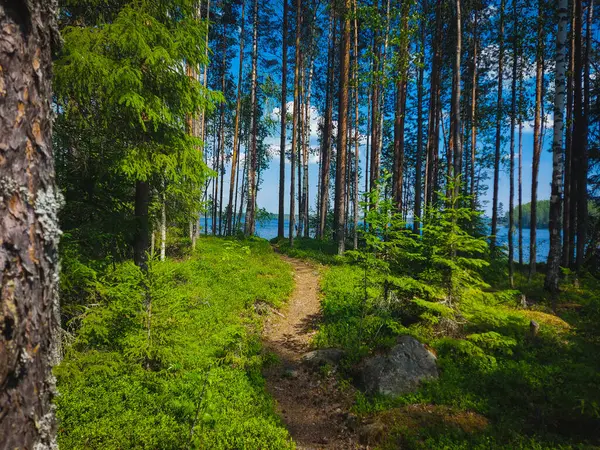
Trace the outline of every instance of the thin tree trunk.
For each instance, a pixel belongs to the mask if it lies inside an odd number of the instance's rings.
[[[245,0],[242,3],[241,25],[239,43],[239,63],[236,102],[236,112],[234,130],[234,137],[233,142],[231,171],[227,212],[227,230],[225,234],[232,235],[233,231],[233,215],[235,212],[233,208],[235,189],[235,180],[237,173],[237,167],[239,156],[240,138],[239,140],[240,127],[241,105],[243,74],[244,48],[245,10]],[[282,125],[282,132],[283,140],[285,143],[285,134],[284,125]],[[285,123],[284,117],[281,124]],[[285,87],[283,91],[285,98]],[[284,8],[284,13],[287,11]]]
[[[404,172],[404,137],[405,115],[407,87],[408,63],[409,54],[408,50],[409,40],[408,18],[410,3],[407,1],[402,2],[401,23],[402,28],[400,40],[396,87],[396,106],[394,126],[394,153],[393,186],[392,185],[394,203],[398,212],[402,211]]]
[[[301,50],[300,46],[302,19],[302,15],[301,0],[296,0],[296,23],[295,54],[294,83],[294,104],[293,115],[291,163],[290,198],[289,240],[290,247],[293,247],[294,243],[295,221],[295,177],[296,155],[298,144],[298,130],[300,110],[299,101],[300,73],[300,54]]]
[[[14,0],[0,3],[0,60],[2,87],[0,97],[0,162],[0,240],[2,247],[0,254],[0,321],[3,325],[0,335],[0,432],[2,448],[11,449],[17,448],[47,450],[57,448],[54,408],[55,382],[51,369],[60,359],[58,284],[58,244],[60,236],[58,212],[62,199],[55,182],[52,142],[52,47],[58,48],[59,36],[56,27],[57,1]]]
[[[206,17],[207,25],[205,45],[205,57],[208,62],[209,54],[209,36],[210,14],[210,8],[211,2],[208,0],[207,3],[207,12]],[[200,137],[203,143],[204,142],[205,136],[205,122],[206,112],[202,109],[200,120]],[[203,86],[205,90],[207,88],[208,78],[208,64],[206,64],[204,68],[203,75]]]
[[[518,237],[519,267],[521,271],[523,268],[523,225],[522,221],[523,213],[523,207],[522,170],[523,148],[522,144],[523,124],[522,109],[523,111],[523,77],[522,66],[519,75],[519,108],[518,131],[518,189],[518,228],[519,232]]]
[[[310,147],[310,140],[311,128],[310,124],[311,108],[311,93],[314,68],[314,58],[309,57],[309,73],[305,105],[305,135],[304,158],[304,217],[305,221],[304,226],[304,237],[308,238],[310,233],[309,222],[309,169]],[[311,41],[311,48],[313,44]]]
[[[508,247],[509,281],[511,288],[514,287],[514,194],[515,190],[514,181],[514,174],[515,136],[516,120],[517,78],[518,60],[517,56],[518,48],[518,44],[517,31],[518,27],[517,6],[517,0],[513,0],[513,31],[512,36],[513,42],[511,92],[510,154],[509,160],[510,162],[509,174],[510,178],[509,183],[509,220]]]
[[[582,0],[574,0],[574,27],[572,31],[574,46],[572,50],[574,57],[573,83],[574,87],[573,106],[573,136],[571,156],[571,171],[573,183],[573,188],[571,194],[575,211],[576,229],[576,237],[575,270],[579,273],[583,262],[587,216],[587,166],[584,171],[584,160],[586,141],[585,123],[583,108],[583,91],[582,87],[583,67],[582,55],[583,51],[582,39],[583,15]]]
[[[553,160],[553,166],[550,205],[550,245],[545,286],[553,295],[557,294],[559,289],[560,261],[560,249],[561,245],[559,224],[561,213],[562,180],[563,172],[563,154],[564,114],[565,104],[566,38],[568,0],[559,0],[558,9],[558,30],[556,44],[556,68],[554,110]]]
[[[160,261],[164,261],[166,257],[166,234],[167,229],[166,216],[166,186],[163,181],[163,191],[161,197],[161,221],[160,228],[161,236],[160,257]]]
[[[258,115],[257,89],[258,43],[258,0],[254,0],[253,17],[253,40],[252,63],[252,69],[251,106],[252,110],[251,117],[251,133],[250,156],[248,178],[248,202],[246,210],[245,233],[248,237],[254,235],[255,231],[256,185],[257,157],[257,145]]]
[[[304,150],[304,141],[305,137],[304,130],[304,126],[305,120],[304,116],[305,112],[303,105],[304,97],[304,82],[305,78],[304,65],[304,59],[301,53],[300,68],[300,80],[298,106],[299,110],[298,121],[299,119],[298,130],[298,155],[297,178],[297,192],[298,210],[297,237],[301,237],[304,224],[304,212],[303,189]]]
[[[358,40],[357,0],[354,0],[353,4],[354,10],[354,56],[353,79],[355,98],[355,133],[354,142],[355,146],[354,171],[354,202],[353,209],[354,215],[353,219],[354,231],[353,235],[354,239],[353,244],[354,250],[358,250],[358,226],[359,190],[359,164],[360,160],[359,153],[359,127],[360,123],[359,114],[359,89],[358,66],[359,53]]]
[[[586,39],[586,43],[584,55],[583,99],[584,103],[583,108],[583,134],[582,139],[583,143],[582,150],[582,162],[579,180],[580,199],[582,205],[578,210],[578,217],[583,219],[582,229],[578,233],[577,239],[578,243],[578,254],[580,249],[582,256],[577,261],[577,267],[579,271],[583,265],[587,241],[588,215],[588,197],[587,192],[588,160],[589,156],[588,152],[590,101],[590,54],[592,46],[592,24],[594,8],[594,1],[590,0],[588,6]]]
[[[564,179],[563,225],[563,239],[562,262],[563,267],[573,267],[575,238],[577,218],[577,181],[572,172],[573,152],[573,91],[574,53],[575,5],[573,1],[572,6],[571,28],[569,39],[569,69],[567,73],[566,116],[565,168]]]
[[[284,230],[285,176],[286,147],[287,115],[287,57],[288,45],[287,40],[288,18],[288,0],[283,0],[283,25],[282,32],[283,36],[282,49],[282,83],[281,106],[281,121],[280,144],[280,159],[279,192],[278,230],[278,238],[282,239],[284,236]]]
[[[478,48],[479,44],[478,37],[478,11],[476,8],[474,18],[473,41],[472,79],[471,94],[471,109],[470,113],[471,129],[471,139],[470,148],[471,152],[470,173],[470,183],[469,194],[471,198],[471,208],[474,212],[478,204],[475,188],[475,170],[476,158],[477,136],[477,115],[476,117],[477,107],[478,79]]]
[[[422,214],[421,210],[422,202],[422,175],[423,153],[423,92],[425,55],[425,17],[420,20],[420,62],[417,79],[417,140],[415,178],[415,195],[413,215],[413,232],[416,234],[420,233],[420,219]]]
[[[428,207],[434,203],[437,177],[437,163],[439,148],[439,131],[440,105],[440,85],[441,51],[442,22],[441,18],[442,0],[437,0],[435,14],[436,30],[433,37],[432,48],[433,57],[431,70],[430,83],[430,93],[427,146],[425,186],[424,192],[425,206]]]
[[[335,210],[336,224],[336,239],[338,246],[338,254],[343,254],[345,250],[345,230],[346,226],[345,219],[345,190],[347,145],[348,95],[350,47],[350,20],[348,16],[348,12],[350,8],[350,0],[345,0],[341,10],[342,30],[342,37],[340,45],[340,71],[338,127],[338,136],[336,170]]]
[[[500,9],[499,40],[498,74],[496,124],[495,150],[494,163],[493,192],[492,215],[490,248],[494,253],[496,245],[496,240],[498,217],[498,205],[499,185],[501,146],[502,119],[503,117],[503,70],[504,48],[504,20],[505,0],[501,0]]]
[[[320,209],[319,216],[320,220],[318,234],[318,239],[323,239],[325,231],[327,220],[329,197],[329,185],[331,154],[331,138],[332,122],[333,100],[333,94],[335,55],[336,42],[335,29],[335,20],[332,12],[330,15],[330,28],[329,32],[330,36],[330,45],[328,49],[328,65],[326,95],[326,107],[324,121],[324,125],[321,145],[322,157],[321,177],[320,186],[320,199],[319,203]]]
[[[538,24],[537,37],[536,60],[536,77],[535,100],[534,133],[532,171],[530,215],[530,252],[529,275],[529,281],[536,272],[537,244],[537,193],[539,168],[542,145],[541,134],[541,113],[543,98],[542,94],[543,80],[543,66],[542,64],[544,40],[543,33],[543,5],[542,0],[538,0]]]
[[[452,97],[454,114],[452,131],[454,144],[453,160],[454,168],[454,197],[458,197],[460,193],[460,189],[462,166],[462,143],[461,110],[460,106],[461,94],[461,64],[462,42],[462,19],[461,4],[460,0],[456,0],[456,45],[453,69],[453,84]]]

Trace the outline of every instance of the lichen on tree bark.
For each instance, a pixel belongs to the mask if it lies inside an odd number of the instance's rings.
[[[1,448],[57,449],[53,400],[56,385],[50,369],[59,359],[60,350],[56,336],[59,326],[58,289],[58,243],[59,239],[58,212],[63,199],[56,188],[51,138],[52,120],[51,98],[52,52],[59,42],[56,24],[57,0],[15,0],[0,2],[0,305],[0,430]]]

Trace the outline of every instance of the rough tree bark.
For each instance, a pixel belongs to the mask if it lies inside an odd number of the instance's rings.
[[[345,200],[346,163],[347,149],[348,103],[350,52],[350,19],[348,14],[350,9],[350,0],[345,0],[341,7],[340,15],[342,22],[342,37],[340,45],[340,81],[339,90],[338,129],[338,135],[336,167],[336,183],[334,208],[334,212],[336,227],[336,234],[335,239],[338,245],[338,254],[342,254],[345,250],[345,231],[346,225]]]
[[[60,347],[57,333],[59,328],[58,281],[58,245],[59,237],[58,212],[62,199],[55,182],[52,142],[51,82],[52,74],[51,51],[59,42],[56,22],[57,0],[12,0],[0,2],[0,284],[0,447],[8,449],[56,449],[56,426],[52,401],[55,394],[55,381],[50,369],[60,358]]]

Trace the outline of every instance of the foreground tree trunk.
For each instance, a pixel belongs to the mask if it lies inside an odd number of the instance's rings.
[[[563,145],[564,123],[565,94],[566,57],[565,52],[568,0],[560,0],[558,6],[558,30],[556,44],[556,83],[554,105],[553,161],[552,183],[551,187],[549,228],[550,232],[550,245],[545,283],[545,288],[555,295],[558,293],[559,285],[561,246],[559,221],[561,216],[561,204],[563,165]]]
[[[13,0],[0,4],[0,247],[0,364],[0,447],[8,449],[56,449],[54,407],[55,381],[50,368],[58,362],[60,348],[56,334],[59,326],[58,285],[58,244],[60,233],[58,226],[58,211],[61,199],[55,183],[51,131],[52,126],[51,109],[51,45],[58,42],[56,23],[56,0]]]
[[[345,231],[346,225],[345,196],[347,142],[348,110],[349,73],[350,57],[350,19],[348,15],[350,7],[350,0],[345,0],[340,12],[343,21],[342,34],[342,39],[340,45],[340,78],[339,93],[337,159],[336,162],[336,180],[334,218],[335,216],[335,238],[338,245],[338,254],[343,254],[345,250]]]

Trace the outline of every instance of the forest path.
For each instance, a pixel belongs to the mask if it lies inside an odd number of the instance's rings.
[[[310,339],[316,333],[320,318],[319,275],[317,267],[308,262],[281,255],[282,259],[290,264],[294,270],[295,288],[290,300],[282,309],[280,315],[272,314],[266,321],[263,336],[263,343],[267,350],[277,355],[278,361],[268,366],[264,372],[268,391],[277,402],[277,412],[287,427],[299,450],[328,449],[362,449],[355,434],[346,426],[349,422],[348,413],[353,401],[353,393],[351,388],[341,389],[335,374],[324,374],[307,367],[301,362],[301,356],[310,350]]]

